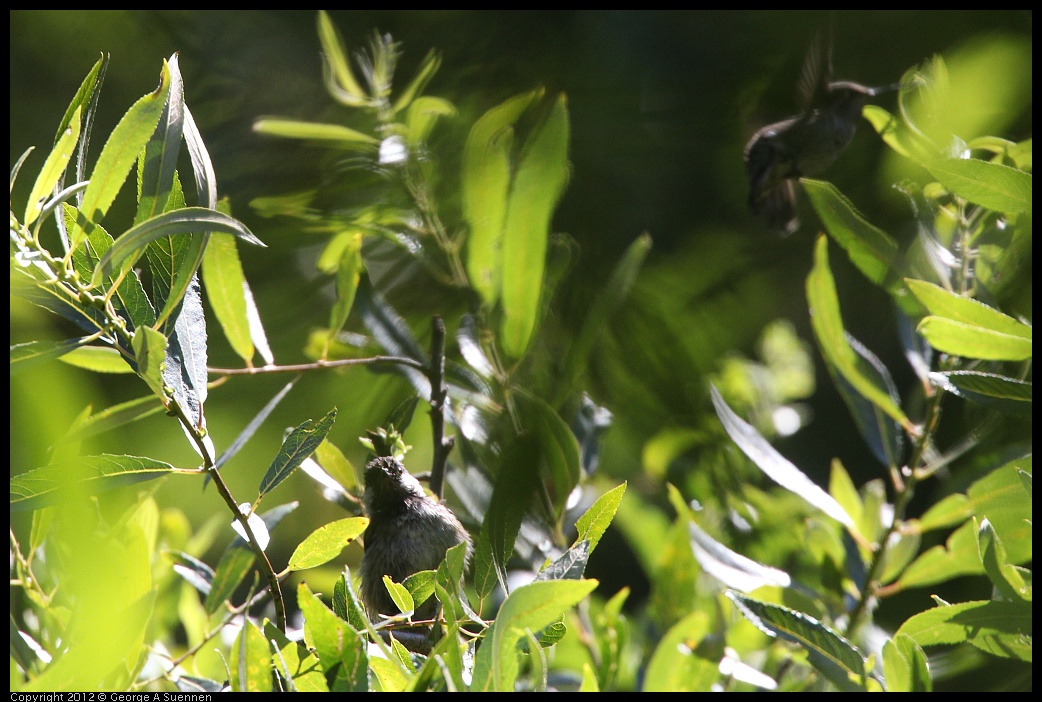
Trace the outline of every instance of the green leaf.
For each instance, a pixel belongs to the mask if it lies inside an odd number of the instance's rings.
[[[1032,337],[1032,328],[996,309],[974,299],[956,294],[934,284],[919,280],[905,279],[907,286],[932,315],[963,323],[1005,335],[1017,337],[1030,341]]]
[[[541,96],[542,91],[530,91],[513,97],[486,112],[471,128],[464,149],[461,178],[463,215],[470,228],[467,240],[467,269],[471,285],[480,294],[487,308],[493,307],[499,298],[501,287],[502,261],[502,243],[510,182],[510,160],[514,133],[513,126],[534,101]]]
[[[394,582],[388,575],[384,575],[382,579],[384,586],[395,605],[401,613],[411,616],[415,609],[415,605],[412,597],[409,591],[404,585]]]
[[[92,285],[96,285],[106,276],[129,259],[131,264],[142,254],[149,243],[159,238],[176,234],[192,233],[205,234],[215,230],[233,234],[253,244],[264,246],[244,224],[229,216],[212,209],[201,207],[187,207],[181,209],[165,213],[133,227],[122,235],[105,254],[95,269]]]
[[[267,620],[264,625],[264,635],[273,648],[273,666],[285,678],[287,685],[287,691],[300,692],[330,692],[318,657],[299,642],[289,640],[284,633]]]
[[[833,458],[830,469],[829,493],[847,514],[851,516],[860,531],[864,532],[862,524],[863,504],[857,489],[845,468],[838,458]]]
[[[402,583],[410,595],[413,602],[418,606],[423,604],[435,593],[435,584],[437,580],[437,571],[433,570],[423,570],[408,576]]]
[[[257,119],[254,123],[253,130],[257,133],[279,137],[324,142],[351,150],[372,150],[379,144],[379,140],[369,135],[339,124],[316,123],[299,120],[269,117]]]
[[[950,371],[930,373],[930,380],[939,387],[951,393],[976,403],[992,407],[1002,412],[1013,414],[1030,415],[1032,411],[1032,383],[995,374],[976,371]]]
[[[94,225],[100,224],[123,185],[127,175],[144,147],[153,134],[167,100],[170,84],[170,73],[168,64],[164,61],[160,84],[156,91],[139,99],[126,113],[110,135],[96,163],[79,209],[81,214],[71,232],[71,248],[77,249]]]
[[[67,442],[80,441],[84,439],[110,430],[152,415],[164,411],[164,407],[152,394],[109,407],[102,411],[74,424],[60,441]]]
[[[327,79],[327,86],[330,78],[335,81],[334,86],[338,89],[332,94],[350,105],[358,105],[366,103],[366,95],[355,78],[350,68],[344,43],[336,27],[324,10],[320,10],[318,17],[318,30],[321,46],[331,74]]]
[[[935,546],[924,552],[904,570],[898,582],[901,588],[921,587],[947,581],[961,575],[976,574],[983,571],[978,554],[976,531],[972,522],[968,521],[951,535],[943,546]]]
[[[847,512],[826,492],[819,487],[796,466],[785,458],[753,427],[733,412],[723,399],[716,387],[711,384],[710,389],[714,408],[725,430],[738,447],[770,478],[783,487],[802,498],[848,528],[855,528],[855,522]]]
[[[245,279],[233,236],[219,232],[212,234],[203,254],[201,272],[208,299],[230,345],[235,353],[247,363],[252,361],[254,350],[244,293]]]
[[[888,692],[929,692],[933,691],[928,659],[920,646],[910,637],[905,634],[901,634],[886,642],[882,650],[884,676]]]
[[[61,361],[70,365],[87,370],[100,373],[121,374],[134,372],[124,356],[117,350],[111,347],[89,346],[81,346],[60,357]]]
[[[578,443],[572,430],[550,405],[538,398],[524,393],[517,393],[517,405],[521,411],[521,421],[526,431],[530,433],[538,443],[541,456],[539,463],[543,489],[549,498],[555,520],[559,520],[563,514],[568,498],[581,477],[579,450]]]
[[[226,549],[217,565],[211,584],[211,588],[204,603],[204,609],[208,615],[212,615],[222,608],[233,595],[240,584],[253,566],[255,559],[255,552],[240,538],[235,541]]]
[[[948,190],[965,199],[988,209],[1007,213],[1032,212],[1032,175],[1005,165],[974,159],[949,158],[937,160],[925,164],[930,173]]]
[[[230,684],[233,692],[272,692],[271,655],[268,643],[263,633],[252,621],[247,620],[231,646],[231,677]]]
[[[170,403],[170,398],[165,388],[166,384],[164,380],[163,371],[167,355],[167,338],[160,333],[148,327],[141,327],[135,332],[132,342],[138,374],[166,406]]]
[[[722,647],[707,646],[707,639],[712,632],[709,617],[704,611],[694,611],[672,626],[658,642],[647,666],[642,688],[642,692],[709,692],[720,679],[719,664],[723,654]]]
[[[576,522],[575,526],[578,534],[576,542],[585,540],[589,542],[589,549],[592,553],[614,517],[627,487],[628,483],[624,482],[601,495]]]
[[[315,451],[331,429],[337,413],[336,408],[332,408],[324,417],[317,421],[307,420],[293,430],[285,440],[260,484],[258,499],[270,491],[284,480],[307,458]]]
[[[993,331],[976,325],[956,321],[943,317],[927,316],[917,325],[917,330],[936,350],[954,355],[985,360],[999,360],[1020,361],[1032,358],[1032,343],[1030,338]]]
[[[337,617],[302,581],[297,589],[297,602],[304,619],[304,641],[308,648],[313,649],[317,655],[324,671],[328,674],[342,664],[345,666],[338,671],[337,682],[332,686],[336,689],[342,680],[352,684],[353,689],[364,691],[368,686],[365,673],[367,654],[367,642],[363,633],[355,630],[345,621]]]
[[[1006,551],[1001,540],[993,527],[988,520],[984,519],[981,523],[978,532],[978,542],[980,557],[986,573],[998,592],[1006,599],[1014,601],[1019,600],[1031,602],[1032,598],[1032,590],[1030,576],[1026,581],[1019,569],[1008,562]]]
[[[444,99],[431,96],[422,96],[415,99],[409,107],[406,120],[407,130],[407,142],[414,147],[422,145],[427,139],[437,119],[443,116],[451,117],[456,115],[456,109],[450,102]]]
[[[364,268],[361,251],[362,247],[362,235],[359,231],[351,235],[347,244],[342,251],[337,264],[336,273],[336,300],[330,313],[329,336],[331,341],[338,335],[346,322],[353,306],[361,275]]]
[[[138,204],[135,223],[140,223],[167,210],[167,204],[173,189],[178,156],[181,146],[184,123],[184,103],[183,84],[178,64],[178,56],[176,52],[168,62],[170,85],[168,96],[157,128],[146,145],[139,159],[140,166]]]
[[[344,548],[363,533],[370,520],[363,517],[353,517],[339,520],[325,525],[309,534],[296,548],[289,560],[288,566],[289,570],[303,570],[325,564],[338,556]]]
[[[67,495],[96,494],[119,487],[164,476],[176,470],[171,464],[145,457],[103,454],[95,456],[83,456],[71,461],[35,469],[10,478],[10,508],[12,512],[28,511],[58,503]]]
[[[435,50],[431,50],[422,61],[414,77],[402,91],[392,107],[392,113],[396,114],[403,109],[410,106],[416,96],[421,94],[426,85],[437,71],[441,63],[441,57]]]
[[[847,691],[864,691],[867,684],[864,658],[850,642],[817,620],[803,613],[782,606],[759,601],[730,590],[725,593],[747,619],[764,632],[799,645],[808,652],[810,663],[839,689]]]
[[[347,490],[360,486],[354,467],[337,447],[326,438],[319,446],[314,453],[314,457],[326,473],[330,475],[337,483]]]
[[[59,342],[45,341],[34,341],[10,346],[10,371],[12,375],[27,369],[49,359],[61,357],[95,340],[95,335],[84,337],[64,340]]]
[[[552,215],[568,181],[569,120],[565,98],[562,94],[557,99],[548,117],[530,135],[522,151],[508,200],[502,249],[502,259],[510,264],[503,267],[501,300],[503,309],[501,336],[504,351],[513,358],[521,358],[527,348],[536,325]]]
[[[750,592],[762,586],[790,587],[792,580],[788,573],[762,564],[733,551],[714,539],[692,522],[688,524],[692,550],[703,571],[714,577],[728,587],[744,592]]]
[[[599,583],[595,580],[555,580],[534,582],[516,589],[505,599],[493,624],[486,633],[485,641],[478,651],[474,667],[472,691],[512,691],[518,672],[518,644],[527,631],[537,631],[550,624],[592,592]]]
[[[893,275],[899,263],[899,248],[897,243],[885,232],[872,225],[857,211],[849,200],[833,185],[827,182],[807,179],[800,179],[805,191],[829,234],[848,254],[852,263],[873,283],[890,291],[900,282]]]
[[[80,108],[78,107],[73,115],[69,126],[61,135],[45,162],[33,186],[28,199],[23,221],[24,226],[28,227],[34,223],[41,213],[42,204],[48,198],[67,169],[69,161],[79,139],[80,127]]]
[[[855,390],[882,410],[908,431],[913,430],[912,424],[891,397],[888,389],[879,381],[877,372],[869,368],[863,358],[856,353],[849,342],[844,328],[836,294],[835,284],[828,262],[827,239],[823,236],[818,239],[815,251],[815,264],[807,279],[806,288],[815,335],[823,355]]]
[[[1027,661],[1031,660],[1032,611],[1029,603],[996,601],[973,601],[937,607],[915,615],[904,622],[896,634],[909,636],[921,646],[950,645],[969,642],[981,649],[1001,657]]]

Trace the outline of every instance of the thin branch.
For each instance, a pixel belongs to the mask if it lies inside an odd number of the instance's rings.
[[[407,366],[426,372],[428,368],[421,362],[408,357],[388,356],[377,356],[367,358],[328,360],[320,359],[312,363],[287,365],[282,366],[274,365],[259,367],[229,368],[220,368],[208,367],[208,373],[216,375],[255,375],[271,373],[292,372],[297,372],[357,365],[395,364]]]
[[[431,360],[428,375],[431,385],[430,412],[432,429],[433,447],[432,467],[429,485],[431,490],[438,499],[442,497],[443,484],[448,456],[454,445],[454,437],[444,437],[445,410],[447,391],[444,382],[445,357],[444,352],[446,329],[443,321],[439,316],[435,316],[432,321]]]

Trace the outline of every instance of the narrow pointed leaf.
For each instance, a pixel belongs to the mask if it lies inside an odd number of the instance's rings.
[[[705,572],[714,577],[728,587],[747,593],[766,585],[789,587],[792,583],[791,577],[785,572],[757,562],[733,551],[714,539],[692,522],[688,526],[692,547],[695,557]]]
[[[73,462],[39,468],[13,477],[10,482],[10,508],[12,512],[28,511],[58,503],[66,495],[96,494],[119,487],[168,475],[176,470],[171,464],[144,457],[102,454],[97,456],[82,456]]]
[[[828,262],[827,238],[821,236],[818,240],[815,252],[815,264],[807,279],[806,287],[814,331],[823,355],[850,384],[854,389],[882,410],[907,430],[912,429],[912,424],[891,397],[889,391],[851,346],[845,332],[836,294],[835,283]]]
[[[1030,338],[993,331],[976,325],[955,321],[944,317],[928,316],[919,323],[917,330],[934,348],[942,352],[954,355],[985,360],[1023,361],[1032,357],[1032,342]]]
[[[29,226],[33,224],[40,214],[43,203],[51,194],[67,169],[72,154],[79,139],[80,127],[80,108],[77,108],[68,128],[62,134],[47,158],[36,180],[30,193],[23,221],[24,226]]]
[[[951,371],[930,373],[930,380],[939,387],[958,396],[979,404],[985,405],[1006,413],[1031,415],[1032,411],[1032,383],[995,374],[976,371]]]
[[[99,373],[119,374],[132,373],[133,369],[124,356],[116,348],[97,346],[81,346],[60,357],[61,361],[72,366]]]
[[[124,184],[126,177],[141,151],[154,132],[167,99],[170,83],[169,67],[164,60],[159,87],[155,91],[139,99],[127,112],[117,125],[103,148],[90,178],[90,184],[84,193],[80,209],[81,214],[71,232],[71,246],[76,249],[94,226],[100,224],[112,203]]]
[[[720,679],[719,664],[721,658],[701,645],[712,633],[709,617],[705,612],[695,611],[671,626],[657,644],[648,664],[642,687],[642,692],[709,692]]]
[[[975,159],[953,159],[936,160],[925,164],[930,173],[947,189],[965,199],[986,208],[1000,212],[1015,213],[1032,211],[1032,174],[1004,165]]]
[[[889,290],[899,281],[894,276],[898,261],[899,248],[896,242],[885,232],[870,224],[832,184],[822,181],[801,179],[806,193],[825,226],[827,231],[848,254],[856,267],[872,282]]]
[[[286,439],[259,486],[259,496],[263,496],[284,480],[307,458],[313,453],[331,429],[337,412],[335,407],[318,421],[308,420],[293,430]]]
[[[183,84],[178,64],[178,54],[174,53],[168,62],[170,77],[170,86],[166,102],[157,128],[144,149],[142,157],[143,163],[139,189],[138,208],[134,223],[139,223],[165,211],[173,186],[178,156],[181,147],[184,119],[184,103]]]
[[[338,335],[346,322],[352,309],[359,283],[364,267],[361,253],[362,245],[362,236],[361,232],[356,232],[351,237],[341,253],[336,270],[336,300],[330,313],[329,335],[331,340]]]
[[[332,75],[339,88],[360,101],[365,99],[366,95],[355,78],[350,68],[344,43],[337,29],[325,11],[320,11],[318,17],[318,31],[322,49],[332,71]]]
[[[409,106],[417,95],[420,95],[441,64],[441,57],[436,51],[431,50],[421,63],[415,75],[402,91],[392,107],[392,112],[396,113]]]
[[[561,95],[557,99],[548,117],[529,137],[521,154],[508,199],[502,250],[503,261],[510,264],[503,267],[501,300],[503,308],[501,335],[504,351],[513,358],[520,358],[527,348],[536,325],[552,217],[568,180],[569,120],[565,97]]]
[[[731,410],[715,387],[711,385],[710,389],[713,403],[724,429],[739,448],[769,477],[783,487],[801,497],[813,506],[821,510],[848,528],[854,528],[855,524],[850,515],[826,492],[819,487],[793,464],[778,453],[756,429],[747,423]]]
[[[264,246],[244,224],[229,216],[211,209],[199,207],[189,207],[165,213],[133,227],[122,235],[103,256],[94,273],[94,285],[101,278],[108,275],[128,259],[135,259],[141,255],[148,243],[162,237],[176,234],[193,233],[204,234],[211,231],[220,231],[235,235],[253,244]]]
[[[137,366],[137,372],[164,404],[168,404],[169,400],[164,387],[163,366],[166,361],[167,347],[167,338],[160,333],[148,327],[141,327],[136,331],[132,342]]]
[[[511,155],[514,131],[512,127],[542,91],[533,91],[515,96],[486,112],[471,128],[464,150],[462,169],[462,189],[463,215],[470,228],[467,241],[467,269],[472,287],[477,290],[488,307],[493,307],[499,297],[501,285],[503,228],[506,216],[511,173]]]
[[[931,314],[937,316],[979,327],[983,329],[1028,340],[1032,339],[1032,328],[992,307],[971,298],[960,296],[936,285],[923,281],[906,279],[906,283],[912,292],[923,304]]]
[[[379,140],[369,135],[339,124],[312,123],[307,121],[269,117],[256,120],[253,128],[255,132],[271,136],[304,140],[325,142],[349,149],[361,149],[370,150],[379,145]]]
[[[857,649],[847,640],[819,621],[803,613],[778,605],[759,601],[733,591],[727,591],[726,594],[747,619],[763,631],[799,645],[807,651],[812,665],[842,691],[862,691],[866,689],[865,660]]]
[[[981,522],[978,532],[978,543],[981,559],[986,573],[998,592],[1006,599],[1013,601],[1021,600],[1029,602],[1032,600],[1032,589],[1030,579],[1026,580],[1016,566],[1009,563],[1007,557],[1005,548],[994,528],[986,518]]]
[[[212,234],[203,255],[201,272],[208,299],[230,345],[237,355],[247,363],[252,361],[254,350],[244,291],[245,280],[234,237],[220,232]]]
[[[577,541],[582,540],[589,541],[590,553],[594,550],[617,512],[628,484],[624,482],[601,495],[576,522],[576,529],[578,533]]]
[[[158,413],[164,411],[164,407],[153,394],[142,397],[109,407],[75,424],[61,440],[65,442],[80,441]]]
[[[13,375],[44,361],[62,356],[96,339],[92,336],[70,339],[59,342],[43,341],[34,341],[10,346],[10,371]]]
[[[205,563],[184,552],[175,551],[168,554],[173,562],[173,570],[197,590],[205,596],[209,594],[215,574],[214,570]]]

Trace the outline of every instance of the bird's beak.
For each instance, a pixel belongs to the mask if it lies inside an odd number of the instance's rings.
[[[867,94],[872,97],[900,90],[904,86],[901,82],[888,85],[869,89]]]

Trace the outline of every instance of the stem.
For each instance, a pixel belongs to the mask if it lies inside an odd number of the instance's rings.
[[[438,499],[442,497],[444,475],[448,456],[454,445],[454,437],[444,437],[444,418],[447,390],[444,384],[444,368],[445,362],[444,349],[446,329],[443,320],[438,316],[434,316],[432,321],[431,362],[428,375],[431,385],[430,411],[433,440],[433,452],[431,476],[429,484],[431,490]]]
[[[411,358],[394,356],[377,356],[365,358],[329,360],[320,359],[312,363],[287,365],[282,366],[274,365],[259,367],[231,368],[208,368],[209,373],[217,375],[255,375],[271,373],[294,372],[358,365],[397,364],[407,366],[426,372],[429,368],[421,362]]]
[[[176,401],[172,401],[169,405],[197,445],[204,459],[204,469],[213,480],[219,493],[248,537],[248,542],[260,562],[272,596],[275,609],[276,625],[281,631],[286,632],[287,626],[284,601],[277,576],[265,552],[260,547],[247,518],[239,509],[237,503],[214,464],[200,432]]]

